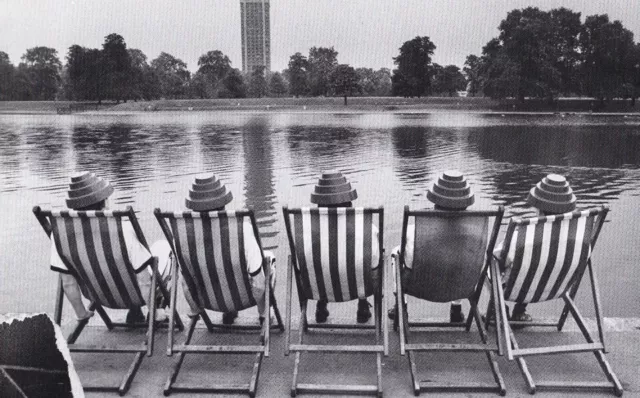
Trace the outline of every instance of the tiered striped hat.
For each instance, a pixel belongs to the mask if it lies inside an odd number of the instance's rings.
[[[335,205],[350,202],[357,199],[357,192],[339,171],[323,172],[315,187],[314,191],[311,195],[310,202],[319,205]]]
[[[66,200],[67,207],[74,209],[80,209],[100,202],[108,198],[114,192],[113,188],[108,181],[96,176],[96,174],[85,171],[73,174],[70,179],[71,181],[69,185],[68,196]]]
[[[449,209],[464,209],[474,203],[474,194],[464,176],[461,172],[454,170],[443,172],[434,183],[431,189],[427,190],[427,199],[438,206]]]
[[[215,209],[221,208],[232,201],[233,197],[231,191],[227,191],[225,185],[212,174],[196,176],[188,197],[185,200],[186,207],[194,211],[211,211]]]
[[[557,174],[550,174],[545,177],[535,186],[531,189],[527,198],[527,203],[546,213],[552,213],[559,214],[573,211],[576,206],[576,198],[565,177]]]

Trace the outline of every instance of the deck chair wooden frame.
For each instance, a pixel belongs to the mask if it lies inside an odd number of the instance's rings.
[[[398,263],[396,267],[397,305],[399,326],[401,355],[408,353],[414,393],[417,397],[422,392],[495,392],[501,395],[506,395],[506,388],[496,360],[497,346],[489,344],[487,333],[478,309],[479,300],[504,211],[502,205],[496,211],[477,211],[411,210],[406,205],[404,211],[401,243]],[[418,352],[472,352],[485,354],[496,384],[463,384],[441,383],[420,381],[415,357]],[[468,242],[475,247],[464,250],[457,246],[460,236],[448,235],[441,237],[451,243],[445,251],[451,250],[450,263],[441,263],[424,257],[420,258],[414,251],[413,267],[409,269],[404,267],[406,251],[408,223],[410,219],[415,219],[416,237],[415,247],[421,244],[418,240],[418,227],[428,228],[438,220],[445,220],[445,225],[456,220],[475,220],[486,223],[486,227],[478,231],[480,235]],[[465,299],[469,301],[470,309],[466,322],[410,322],[408,312],[406,302],[406,295],[433,302],[447,303],[454,300]],[[409,342],[410,328],[449,327],[455,328],[462,327],[469,331],[474,320],[477,326],[481,344],[444,344],[440,343],[418,344]],[[495,219],[491,234],[487,238],[489,218]],[[451,269],[463,276],[451,279]],[[439,246],[436,242],[423,242],[427,245]]]
[[[507,359],[517,361],[530,393],[534,394],[538,390],[609,391],[621,397],[623,389],[605,356],[606,348],[597,278],[591,260],[591,255],[609,209],[606,205],[594,208],[558,215],[527,218],[512,217],[508,226],[503,247],[492,266],[492,275],[500,275],[510,251],[515,253],[513,267],[507,279],[493,285],[497,325],[503,340],[501,351],[506,349]],[[520,348],[511,327],[522,323],[509,320],[506,308],[506,301],[529,304],[562,298],[564,306],[558,322],[550,323],[525,323],[529,326],[554,326],[561,331],[570,312],[587,343],[545,347]],[[534,382],[525,360],[527,356],[592,352],[609,382],[548,381]],[[592,337],[574,301],[582,278],[587,270],[590,278],[591,290],[597,323],[598,338]],[[567,243],[554,245],[560,233],[566,233]],[[558,248],[545,250],[544,241],[549,241],[548,247]],[[535,242],[527,248],[525,241]]]
[[[295,396],[299,393],[313,393],[375,395],[381,397],[383,393],[382,382],[382,355],[388,356],[388,326],[381,314],[386,313],[386,302],[383,298],[386,281],[383,244],[384,208],[302,208],[290,209],[285,206],[283,212],[291,251],[287,269],[287,298],[289,303],[293,303],[292,282],[294,275],[296,284],[301,312],[299,322],[299,335],[296,343],[291,344],[291,304],[287,306],[285,344],[285,357],[292,351],[295,355],[291,396]],[[327,268],[332,275],[327,281],[325,276],[323,284],[331,283],[336,290],[335,283],[342,284],[342,290],[339,294],[334,289],[330,297],[327,288],[324,293],[318,293],[318,287],[311,287],[308,278],[309,272],[304,275],[299,266],[302,259],[297,254],[300,247],[296,232],[308,227],[310,232],[313,228],[311,220],[312,215],[327,222],[326,226],[333,226],[335,233],[328,232],[328,247],[338,247],[338,241],[354,242],[359,218],[364,236],[365,226],[370,225],[377,214],[378,221],[378,234],[379,260],[377,265],[381,281],[377,287],[370,288],[374,297],[375,345],[324,345],[308,344],[304,342],[304,335],[312,328],[335,329],[372,329],[364,325],[332,324],[310,324],[307,319],[307,307],[309,300],[318,300],[317,294],[331,302],[341,302],[363,297],[348,296],[356,289],[364,289],[355,280],[356,268],[352,265],[356,260],[338,260],[338,254],[328,254],[331,249],[327,249],[329,264],[314,261],[314,267]],[[299,368],[302,353],[331,353],[367,353],[376,355],[377,381],[376,385],[329,384],[307,384],[298,382]],[[321,233],[311,232],[311,236],[303,237],[304,242],[310,242],[315,249],[311,249],[315,255],[321,246]],[[347,225],[341,233],[337,227],[338,213],[347,216]],[[364,271],[363,281],[364,285],[371,284],[372,280],[366,280],[369,271]],[[313,278],[323,279],[317,272]],[[338,271],[341,263],[346,269]],[[344,247],[345,253],[349,257],[349,250]],[[335,299],[339,295],[344,299]],[[348,282],[349,288],[344,288]]]
[[[163,394],[167,396],[174,392],[196,392],[245,393],[252,397],[255,396],[262,360],[269,356],[270,328],[275,327],[285,331],[275,297],[270,285],[271,259],[264,254],[253,210],[233,211],[191,212],[164,212],[156,208],[154,213],[165,235],[178,262],[182,276],[187,282],[189,293],[195,301],[202,304],[203,311],[191,319],[184,344],[176,345],[170,328],[168,339],[167,355],[172,356],[174,352],[179,354],[165,385]],[[243,240],[245,218],[249,220],[263,259],[262,267],[265,273],[265,308],[273,308],[278,325],[271,325],[270,316],[266,316],[263,325],[221,325],[213,323],[206,313],[206,309],[221,312],[250,308],[256,305],[250,290],[249,276],[246,267],[242,243],[237,243],[237,250],[231,250],[231,240]],[[250,381],[246,384],[217,383],[213,384],[192,384],[176,383],[177,378],[186,354],[217,354],[231,354],[254,355],[254,363]],[[260,331],[259,343],[254,345],[194,345],[191,341],[196,325],[201,318],[211,334],[217,329],[228,332],[253,331]],[[192,284],[206,285],[202,272],[207,272],[211,283],[211,293],[199,295],[198,288]],[[175,308],[177,297],[177,269],[173,268],[171,308]],[[198,235],[195,231],[201,223],[203,241],[198,241]],[[225,299],[223,291],[227,286],[233,297]],[[233,218],[237,221],[235,229],[230,227]],[[174,312],[170,316],[170,324],[173,324]],[[192,229],[194,233],[190,238],[188,229]],[[241,274],[232,274],[239,269]],[[196,249],[196,245],[202,245],[200,249]],[[234,252],[238,255],[237,259],[233,256]],[[238,296],[241,289],[243,297]],[[199,258],[204,260],[200,265]],[[224,274],[225,280],[219,277]],[[229,283],[230,279],[236,283]]]
[[[152,356],[155,336],[156,286],[160,288],[161,293],[168,300],[169,294],[158,273],[156,256],[151,258],[152,278],[150,297],[146,302],[149,310],[148,321],[144,323],[132,324],[113,322],[103,307],[122,309],[130,309],[144,304],[144,297],[135,298],[131,289],[139,293],[139,289],[133,268],[124,249],[119,255],[105,238],[119,237],[122,243],[121,227],[123,219],[127,219],[131,224],[140,243],[148,250],[148,245],[132,207],[128,206],[125,211],[81,211],[65,210],[57,211],[43,210],[37,205],[33,212],[47,235],[52,239],[60,225],[65,227],[65,236],[82,236],[84,240],[74,240],[68,244],[70,253],[75,252],[77,257],[75,261],[82,266],[77,267],[61,253],[61,257],[69,269],[73,271],[84,295],[90,300],[89,310],[95,310],[103,321],[108,331],[118,327],[127,328],[147,328],[147,339],[143,345],[88,345],[75,343],[90,319],[80,320],[67,338],[70,352],[91,353],[112,353],[135,354],[134,359],[119,386],[100,385],[83,387],[87,391],[116,391],[121,395],[126,394],[145,356]],[[58,286],[54,317],[54,321],[60,326],[63,305],[62,283],[60,279]],[[111,281],[120,280],[110,285],[106,278],[92,280],[88,268],[105,270],[109,268]],[[84,264],[78,254],[78,248],[82,249],[91,264]],[[182,329],[182,322],[178,319],[178,327]],[[116,225],[108,225],[110,221]],[[117,270],[119,276],[114,276]],[[59,245],[58,252],[62,253]]]

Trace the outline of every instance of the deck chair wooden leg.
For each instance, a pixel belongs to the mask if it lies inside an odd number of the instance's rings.
[[[57,325],[61,326],[61,322],[64,300],[63,288],[62,279],[60,275],[58,278],[58,284],[56,296],[56,302],[54,310],[54,321]]]
[[[498,393],[502,396],[506,395],[506,385],[503,377],[499,369],[496,357],[495,352],[491,351],[486,352],[487,359],[491,368],[495,381],[498,386]],[[477,307],[478,302],[471,302],[471,312],[470,316],[473,316],[480,335],[481,339],[484,344],[488,344],[488,339],[487,332],[484,327],[482,320]]]
[[[273,306],[275,317],[276,317],[277,325],[281,332],[284,332],[284,326],[279,309],[277,303],[275,296],[271,290],[271,299],[270,297],[272,308]]]
[[[536,390],[536,386],[531,374],[526,363],[525,359],[521,357],[517,357],[516,360],[528,388],[528,392],[531,394],[535,394]],[[519,347],[512,330],[509,325],[509,332],[508,330],[509,335],[510,343],[513,348],[517,350]]]
[[[589,260],[588,265],[591,285],[593,298],[594,302],[594,307],[596,318],[598,330],[599,339],[603,346],[603,352],[606,353],[607,351],[605,341],[604,329],[602,319],[601,302],[599,293],[599,289],[595,272]],[[572,301],[575,297],[571,297]]]
[[[208,330],[208,332],[212,333],[216,330],[215,329],[214,325],[210,318],[206,312],[206,310],[203,310],[199,315],[202,319],[206,326]]]
[[[285,348],[284,355],[288,357],[290,350],[291,322],[292,293],[292,280],[293,266],[291,262],[291,254],[288,257],[288,265],[286,270],[287,274],[287,278],[286,279],[287,283],[286,288],[286,299],[288,303],[286,310],[285,324]]]
[[[89,321],[89,318],[87,318],[79,321],[74,329],[70,334],[67,339],[67,344],[74,344],[77,339],[82,332]]]
[[[124,377],[122,382],[118,389],[119,396],[124,396],[129,389],[133,379],[135,376],[144,358],[144,353],[140,352],[135,354],[135,358]]]
[[[98,305],[96,305],[92,303],[89,308],[91,310],[95,309],[95,310],[103,321],[108,330],[112,330],[113,329],[115,325],[113,323],[111,319],[102,306]]]
[[[301,351],[297,351],[295,357],[293,375],[291,394],[292,397],[295,397],[297,393],[297,382],[299,371],[299,366],[301,358]],[[299,323],[298,344],[303,345],[304,325],[306,316],[307,304],[307,300],[304,300],[304,305],[301,306],[301,313]]]
[[[594,354],[607,378],[612,383],[612,387],[616,396],[621,396],[623,392],[622,386],[607,360],[602,350],[594,351]],[[572,299],[565,295],[564,297],[565,301],[569,307],[570,311],[583,335],[585,339],[588,343],[593,343],[594,341],[590,334],[582,316],[579,312]]]
[[[151,356],[153,352],[155,337],[155,327],[156,305],[156,286],[158,282],[157,277],[158,276],[157,269],[157,257],[154,258],[152,265],[152,277],[149,300],[147,304],[149,312],[148,315],[148,325],[147,356]]]
[[[171,394],[172,386],[175,382],[177,378],[178,374],[180,370],[186,354],[185,352],[180,352],[176,361],[175,361],[170,374],[165,385],[163,393],[167,396]],[[188,345],[192,338],[195,328],[200,316],[199,315],[192,318],[187,332],[187,336],[184,345]],[[172,340],[170,344],[173,345],[173,341]],[[171,346],[171,352],[174,347]]]
[[[254,363],[251,379],[250,379],[248,395],[252,398],[255,397],[259,375],[263,357],[264,357],[263,353],[257,353],[255,358]]]
[[[171,299],[172,295],[166,288],[162,282],[162,279],[157,270],[153,272],[157,274],[156,277],[158,282],[157,285],[160,289],[161,293],[167,302],[171,303]],[[172,265],[172,291],[177,289],[177,277],[178,279],[177,270],[177,264]],[[184,331],[184,325],[179,315],[176,310],[176,315],[174,327],[177,327],[179,331]],[[171,309],[175,308],[174,304],[170,304]],[[175,279],[176,283],[173,282]],[[174,273],[174,269],[176,270]]]

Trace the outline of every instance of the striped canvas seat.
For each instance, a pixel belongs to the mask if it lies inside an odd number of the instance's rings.
[[[609,210],[607,206],[562,214],[529,218],[512,218],[508,226],[503,247],[497,257],[498,261],[491,264],[491,275],[498,275],[503,272],[502,284],[494,279],[492,285],[498,334],[502,340],[499,344],[500,352],[505,348],[508,360],[516,360],[531,394],[539,390],[608,391],[620,396],[623,392],[622,386],[605,356],[605,339],[596,274],[590,257]],[[563,355],[592,352],[606,377],[606,381],[534,380],[529,370],[525,357],[543,355]],[[551,345],[546,341],[533,347],[520,347],[511,325],[551,326],[561,331],[570,313],[586,341],[575,344]],[[514,301],[518,303],[534,303],[548,301],[560,298],[565,303],[558,322],[525,322],[509,319],[506,301]],[[585,272],[589,276],[598,336],[592,336],[577,306],[575,299]]]
[[[322,300],[333,302],[342,302],[373,295],[374,289],[371,271],[379,265],[374,263],[374,250],[377,246],[377,253],[381,253],[375,227],[372,222],[373,210],[361,208],[302,208],[288,211],[291,230],[289,238],[295,255],[294,263],[301,276],[302,291],[307,299]]]
[[[126,309],[145,305],[145,300],[142,296],[137,281],[133,266],[128,255],[123,232],[123,217],[115,215],[113,211],[76,211],[65,210],[51,212],[50,220],[55,243],[59,256],[67,267],[78,279],[84,294],[96,303],[102,306],[114,309]]]
[[[171,229],[176,252],[185,281],[194,300],[200,307],[221,312],[238,311],[257,305],[252,294],[244,248],[245,234],[258,235],[254,230],[246,228],[245,220],[249,219],[249,212],[221,211],[207,213],[185,212],[176,212],[166,218]]]
[[[507,258],[514,260],[508,274],[504,288],[505,300],[523,303],[540,302],[559,298],[571,287],[577,276],[583,273],[591,254],[591,240],[598,208],[564,214],[512,220],[510,227],[512,235],[507,234],[504,247],[500,256],[500,263],[504,264]]]

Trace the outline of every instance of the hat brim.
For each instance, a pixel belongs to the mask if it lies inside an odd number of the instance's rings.
[[[350,202],[357,199],[357,193],[355,189],[344,192],[326,194],[312,193],[311,194],[310,202],[319,205],[332,205]]]
[[[114,191],[113,187],[108,183],[105,186],[97,190],[91,192],[86,195],[67,199],[66,200],[67,207],[73,209],[77,209],[86,207],[100,202],[107,199]]]
[[[464,209],[470,206],[475,202],[475,198],[473,192],[463,197],[453,197],[443,196],[431,190],[427,190],[427,199],[436,205],[446,208],[453,209]]]

